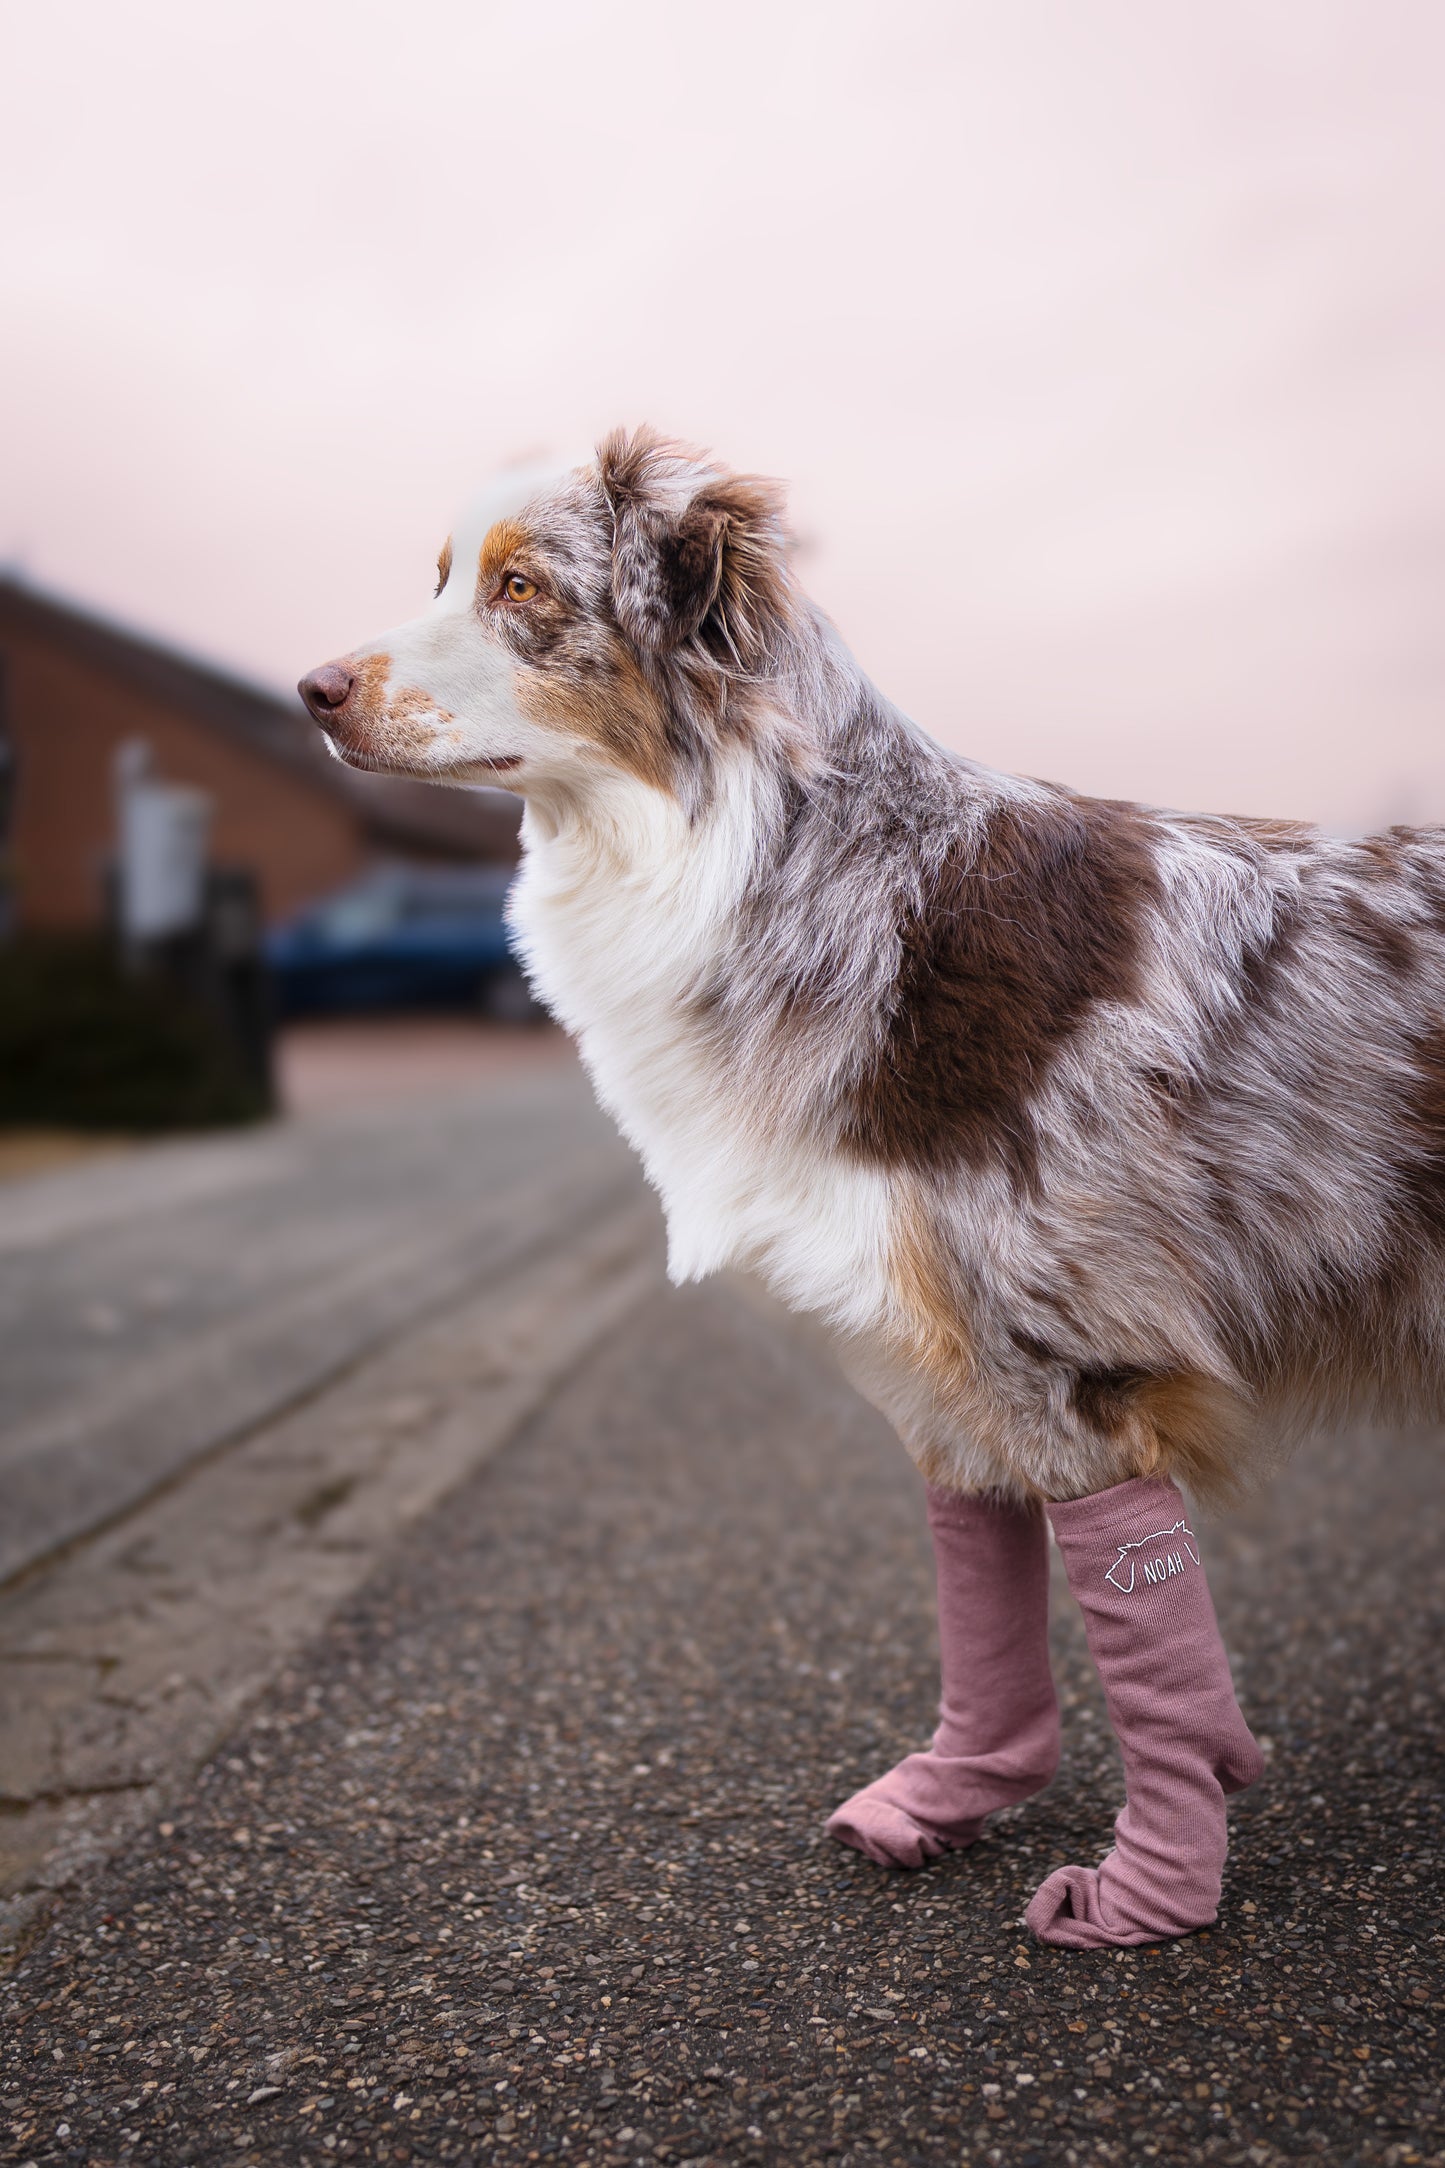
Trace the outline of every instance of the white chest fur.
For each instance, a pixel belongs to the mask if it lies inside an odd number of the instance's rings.
[[[524,823],[525,861],[513,896],[512,916],[535,986],[577,1041],[600,1098],[638,1153],[662,1200],[668,1225],[670,1277],[682,1283],[731,1265],[757,1271],[792,1307],[818,1312],[848,1331],[866,1331],[886,1306],[887,1183],[881,1173],[855,1165],[759,1113],[769,1095],[714,1046],[692,1007],[727,939],[752,865],[755,811],[741,791],[692,825],[671,801],[630,792],[608,827]]]

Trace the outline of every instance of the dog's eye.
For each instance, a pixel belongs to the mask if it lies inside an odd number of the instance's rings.
[[[514,602],[524,602],[534,597],[538,591],[536,583],[522,575],[513,573],[505,582],[503,591],[507,599]]]

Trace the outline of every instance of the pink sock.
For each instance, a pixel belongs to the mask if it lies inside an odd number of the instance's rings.
[[[1172,1481],[1152,1478],[1131,1480],[1094,1496],[1047,1507],[1125,1761],[1126,1803],[1115,1823],[1115,1846],[1096,1869],[1067,1865],[1046,1878],[1027,1909],[1027,1924],[1044,1941],[1076,1949],[1146,1943],[1208,1925],[1217,1915],[1227,1842],[1224,1797],[1256,1781],[1264,1764],[1237,1704],[1194,1532],[1181,1495]]]
[[[976,1840],[989,1813],[1040,1790],[1053,1777],[1059,1754],[1059,1720],[1047,1644],[1048,1590],[1047,1536],[1042,1509],[991,1498],[944,1492],[928,1487],[927,1504],[935,1554],[942,1677],[940,1720],[930,1750],[912,1755],[836,1809],[826,1825],[832,1835],[880,1864],[911,1868]]]

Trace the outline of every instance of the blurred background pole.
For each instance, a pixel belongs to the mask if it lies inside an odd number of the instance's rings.
[[[188,999],[207,1010],[225,1038],[234,1066],[264,1107],[274,1107],[273,1010],[265,961],[259,883],[250,868],[212,866],[208,848],[214,800],[208,792],[156,778],[150,748],[143,740],[128,740],[117,749],[114,766],[117,809],[117,847],[113,901],[120,952],[129,971],[164,973]]]
[[[15,916],[11,854],[11,835],[17,764],[17,753],[9,730],[8,693],[5,659],[0,655],[0,943],[8,940],[13,932]]]
[[[274,1110],[276,1103],[274,1064],[275,1005],[264,949],[264,929],[259,882],[250,868],[214,866],[207,869],[200,950],[204,980],[197,990],[223,1026],[240,1073],[265,1108]]]

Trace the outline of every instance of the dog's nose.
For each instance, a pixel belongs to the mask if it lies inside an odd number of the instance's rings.
[[[332,662],[321,666],[301,680],[298,687],[299,694],[311,715],[320,722],[325,722],[344,705],[353,687],[353,674],[343,664]]]

